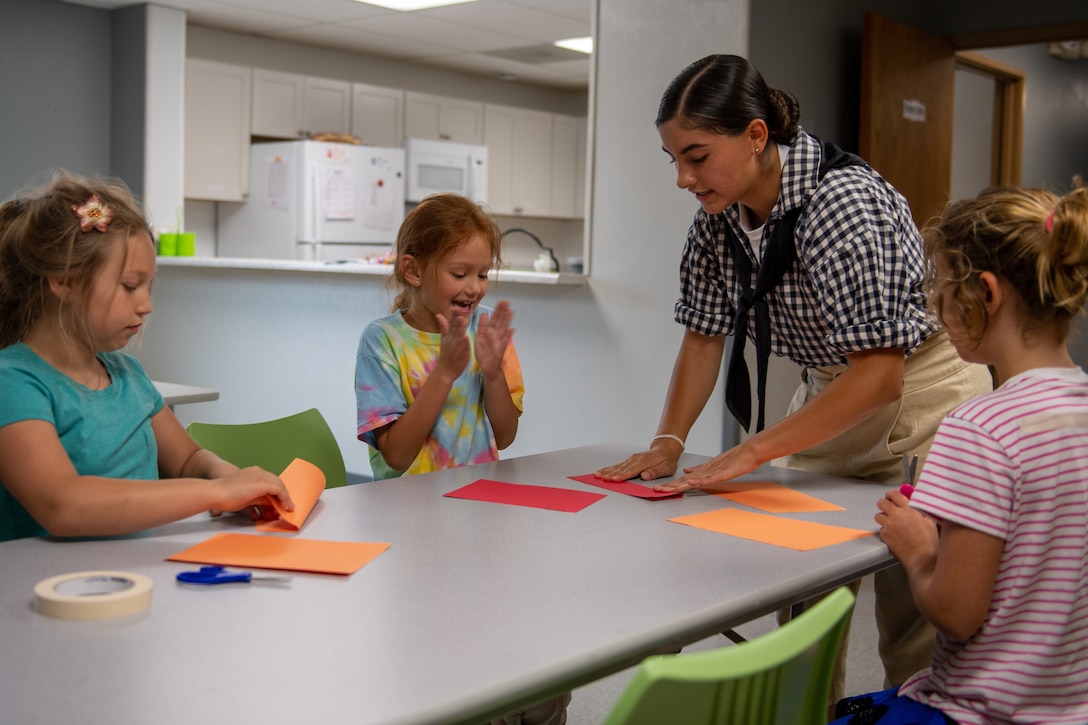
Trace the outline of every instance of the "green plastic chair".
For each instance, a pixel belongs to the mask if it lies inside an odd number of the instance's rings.
[[[200,446],[215,453],[225,460],[240,467],[258,466],[276,474],[280,473],[296,458],[301,458],[319,467],[325,475],[327,488],[345,486],[348,482],[344,460],[335,438],[325,419],[316,407],[284,418],[245,424],[220,424],[191,422],[186,430]]]
[[[826,722],[834,660],[856,599],[849,589],[840,588],[789,622],[757,639],[713,651],[650,656],[644,660],[608,717],[606,725],[658,725],[668,723],[731,725],[813,725]]]

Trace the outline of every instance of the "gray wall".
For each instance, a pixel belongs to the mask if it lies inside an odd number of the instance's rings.
[[[762,0],[751,3],[750,58],[771,85],[793,92],[801,103],[802,123],[808,131],[825,137],[851,150],[857,149],[859,106],[861,33],[864,12],[876,12],[939,37],[955,37],[967,34],[1088,21],[1088,4],[1082,0],[1051,0],[1041,3],[1024,3],[1017,0],[820,0],[802,3],[786,0]],[[1065,153],[1064,142],[1046,134],[1032,139],[1039,146],[1034,150],[1045,156],[1058,157]],[[1066,127],[1061,131],[1083,139],[1083,124],[1079,132]],[[1085,86],[1081,70],[1080,89]]]
[[[44,182],[51,167],[62,167],[83,173],[110,173],[111,65],[112,30],[109,12],[48,0],[4,0],[0,8],[0,27],[4,27],[4,38],[0,45],[0,98],[4,98],[0,122],[0,198],[6,199],[31,182]]]
[[[148,51],[146,30],[148,10],[147,6],[134,6],[117,10],[109,14],[116,37],[126,40],[112,45],[110,75],[113,90],[110,107],[111,129],[111,172],[125,180],[136,195],[142,198],[145,193],[146,148],[142,140],[146,138],[147,76],[147,59]]]
[[[797,97],[801,108],[801,122],[807,131],[838,144],[848,150],[857,151],[860,83],[860,62],[863,15],[865,11],[878,12],[915,27],[925,27],[922,2],[846,0],[817,0],[813,2],[798,3],[791,0],[762,0],[751,3],[750,59],[771,86],[790,91]]]
[[[1066,61],[1050,56],[1044,44],[985,50],[979,53],[1026,73],[1024,117],[1024,141],[1022,161],[1022,184],[1030,186],[1043,186],[1058,191],[1071,189],[1074,174],[1088,177],[1088,59]]]

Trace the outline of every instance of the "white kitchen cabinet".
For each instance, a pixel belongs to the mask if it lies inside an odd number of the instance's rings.
[[[488,204],[494,213],[506,215],[551,216],[553,125],[553,114],[527,109],[488,104],[485,108],[484,141],[488,148],[489,172]]]
[[[271,71],[263,69],[253,69],[253,90],[252,135],[276,138],[296,138],[301,137],[304,76]]]
[[[461,99],[407,91],[405,95],[404,115],[405,113],[404,136],[473,144],[483,144],[484,108],[483,103]]]
[[[186,62],[184,141],[185,145],[184,196],[190,199],[221,201],[242,201],[248,192],[251,97],[251,68],[189,58]]]
[[[311,77],[262,69],[253,69],[253,82],[252,135],[282,139],[305,138],[318,133],[348,133],[351,126],[352,86],[350,82]]]
[[[351,134],[362,140],[363,144],[372,146],[400,148],[403,144],[403,112],[405,92],[400,89],[387,88],[357,83],[353,83],[352,91]]]
[[[587,130],[585,117],[579,117],[557,114],[553,118],[552,170],[551,179],[551,216],[565,218],[584,218],[585,213],[586,167],[586,138]]]
[[[304,81],[303,108],[303,129],[306,136],[321,133],[336,133],[345,134],[350,133],[353,91],[351,82],[307,77]]]

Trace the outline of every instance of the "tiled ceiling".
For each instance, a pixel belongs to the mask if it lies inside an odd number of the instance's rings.
[[[348,0],[165,0],[156,3],[186,12],[190,24],[443,68],[465,73],[566,90],[584,90],[588,87],[589,63],[587,55],[552,47],[556,40],[590,35],[591,0],[483,0],[411,12],[399,12]],[[66,0],[103,9],[134,5],[133,0]]]

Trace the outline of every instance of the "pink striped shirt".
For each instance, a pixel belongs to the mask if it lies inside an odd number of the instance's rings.
[[[1088,376],[1080,368],[1031,370],[1014,377],[996,390],[959,406],[939,428],[910,505],[941,520],[948,520],[1006,541],[989,609],[981,628],[967,642],[956,642],[939,633],[932,668],[916,674],[902,686],[899,693],[939,709],[961,725],[1000,723],[1088,723],[1088,418]]]

